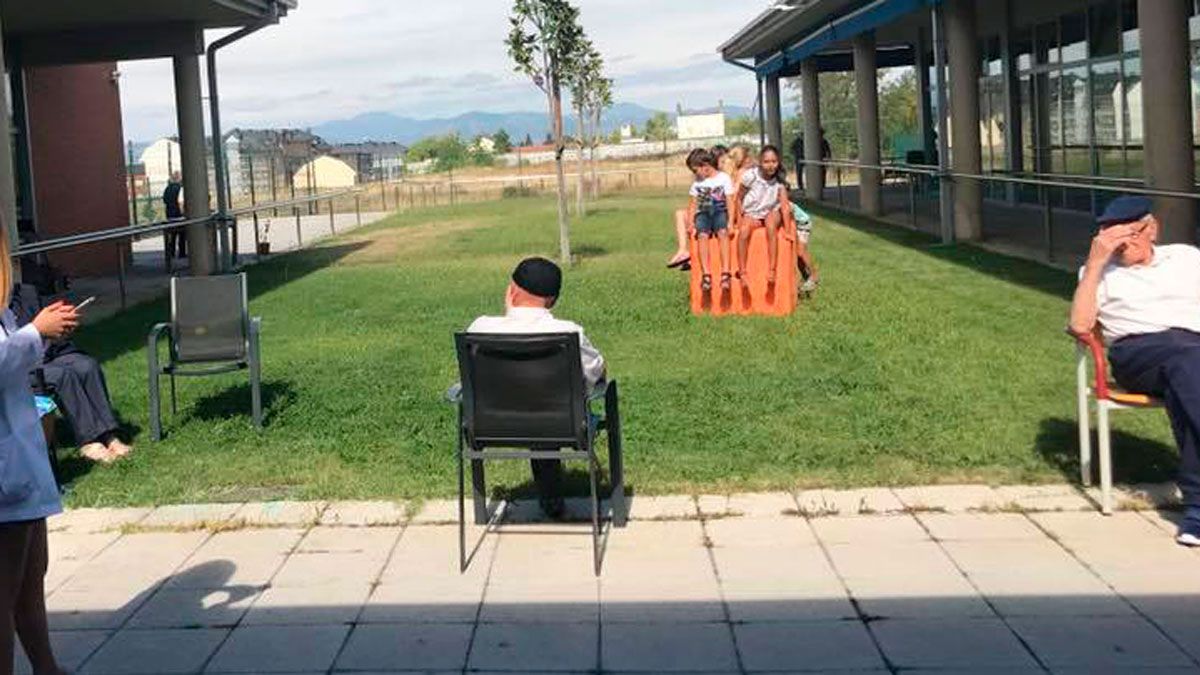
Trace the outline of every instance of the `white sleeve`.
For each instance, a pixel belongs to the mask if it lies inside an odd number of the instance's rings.
[[[584,377],[589,391],[605,377],[605,370],[606,366],[604,358],[588,339],[580,328],[579,333],[581,359]]]
[[[699,183],[693,182],[689,190],[689,196],[694,197],[699,196]]]
[[[0,378],[7,382],[15,378],[26,378],[29,372],[41,364],[44,353],[44,343],[40,334],[34,325],[28,324],[23,327],[4,336],[0,343]]]

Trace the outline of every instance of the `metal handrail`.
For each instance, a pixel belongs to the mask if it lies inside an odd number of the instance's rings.
[[[1092,190],[1200,200],[1200,192],[1185,192],[1141,186],[1121,186],[1082,181],[1048,180],[993,174],[978,174],[950,171],[942,172],[928,165],[892,164],[866,164],[857,162],[840,160],[814,160],[798,159],[799,164],[827,167],[874,170],[933,176],[941,178],[987,181],[1043,187]]]

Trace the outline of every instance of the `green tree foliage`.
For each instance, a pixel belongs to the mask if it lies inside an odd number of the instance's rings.
[[[725,125],[725,134],[730,136],[739,135],[755,135],[759,134],[759,124],[758,120],[750,116],[742,116],[727,119]]]
[[[407,155],[408,162],[420,162],[428,160],[433,160],[433,171],[447,171],[465,166],[471,158],[471,153],[467,145],[456,132],[446,135],[426,137],[413,144],[409,149]]]
[[[676,138],[676,132],[672,123],[668,115],[664,112],[660,112],[655,113],[651,118],[647,120],[645,130],[645,135],[647,139],[658,141],[670,140]]]
[[[823,73],[819,76],[821,121],[834,158],[858,158],[857,110],[857,97],[853,72],[843,73]],[[881,143],[881,151],[884,157],[892,156],[894,150],[893,140],[898,136],[917,132],[917,98],[915,73],[910,69],[905,69],[897,75],[894,71],[880,70],[878,82]],[[802,115],[784,120],[785,144],[790,152],[791,141],[804,129]],[[796,107],[800,110],[799,80],[788,83],[796,95],[792,98]]]
[[[512,142],[510,136],[504,129],[499,129],[491,138],[494,144],[494,152],[498,154],[505,154],[511,152],[512,148]]]
[[[560,256],[564,264],[571,263],[569,227],[567,219],[566,184],[562,157],[564,146],[562,103],[562,87],[568,84],[581,65],[581,59],[587,55],[586,39],[580,26],[578,9],[565,0],[514,0],[510,17],[510,31],[506,41],[507,49],[517,71],[530,77],[533,83],[546,94],[551,128],[556,149],[556,168],[560,246]]]

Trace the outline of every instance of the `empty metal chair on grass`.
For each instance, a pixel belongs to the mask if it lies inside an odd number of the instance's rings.
[[[1126,391],[1109,382],[1105,347],[1099,333],[1083,335],[1071,333],[1077,342],[1077,408],[1082,484],[1091,485],[1092,473],[1092,463],[1089,398],[1095,398],[1101,491],[1101,510],[1106,515],[1112,515],[1112,481],[1111,436],[1109,412],[1114,410],[1159,408],[1163,407],[1162,401],[1146,394]],[[1089,361],[1092,365],[1093,384],[1089,384],[1088,369]]]
[[[610,380],[588,393],[581,366],[579,334],[572,333],[528,335],[456,334],[455,339],[462,387],[457,399],[459,413],[458,450],[460,565],[466,569],[465,518],[465,462],[471,461],[475,519],[480,524],[489,521],[483,461],[497,459],[586,460],[590,479],[594,572],[600,574],[600,501],[598,490],[600,463],[595,447],[598,431],[606,430],[612,489],[610,501],[614,526],[623,527],[626,520],[621,431],[616,381]],[[592,401],[604,400],[604,417],[594,416],[590,410]]]
[[[261,319],[249,315],[246,274],[201,277],[172,277],[170,287],[171,321],[155,325],[148,338],[149,391],[151,438],[157,441],[162,437],[159,377],[165,374],[170,378],[172,414],[177,411],[175,377],[193,377],[213,375],[245,369],[249,371],[253,420],[256,427],[262,427],[261,376],[259,342]],[[166,364],[159,363],[159,343],[164,334],[169,342],[168,357]]]

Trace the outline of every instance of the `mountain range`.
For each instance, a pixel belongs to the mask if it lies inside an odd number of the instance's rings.
[[[546,112],[531,112],[494,113],[474,111],[452,117],[423,119],[400,116],[385,112],[364,113],[348,119],[329,121],[314,126],[311,131],[330,143],[349,143],[366,141],[412,143],[425,137],[455,132],[466,138],[493,134],[503,128],[516,143],[528,136],[536,143],[541,143],[549,129]],[[607,135],[626,123],[641,126],[659,111],[633,103],[617,103],[602,116],[602,129]],[[749,108],[727,105],[724,109],[728,117],[736,117],[752,114]],[[575,123],[568,111],[564,111],[564,125],[568,134],[573,133]],[[670,111],[669,116],[674,119],[675,114]]]

